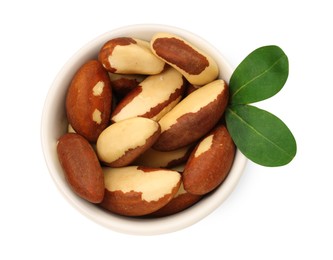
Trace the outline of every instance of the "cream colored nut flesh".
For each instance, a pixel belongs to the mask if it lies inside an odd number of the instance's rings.
[[[176,105],[172,110],[160,119],[159,123],[161,127],[161,134],[154,146],[155,149],[163,151],[174,150],[192,143],[207,133],[218,121],[221,117],[227,104],[228,98],[228,85],[222,80],[216,80],[193,92]]]
[[[159,209],[168,203],[176,193],[179,188],[181,180],[181,175],[175,171],[164,169],[152,168],[133,166],[127,166],[129,167],[115,168],[111,168],[105,167],[103,170],[104,174],[105,190],[106,194],[101,205],[105,208],[116,213],[129,216],[138,216],[148,214]]]
[[[196,149],[195,154],[194,152],[194,157],[198,157],[202,154],[204,153],[210,149],[213,143],[213,136],[212,134],[206,137],[201,141]]]
[[[76,133],[72,126],[70,125],[72,124],[68,124],[67,131],[67,133]]]
[[[113,122],[116,122],[133,117],[140,116],[150,118],[154,120],[158,120],[175,106],[180,100],[184,91],[184,87],[185,87],[182,75],[176,70],[170,67],[159,74],[151,76],[149,76],[134,90],[127,95],[117,106],[114,111],[111,118]]]
[[[99,125],[100,123],[101,125],[102,120],[102,116],[100,115],[102,115],[101,111],[96,108],[93,112],[92,115],[92,119],[95,123]]]
[[[93,87],[92,91],[94,96],[101,96],[103,92],[103,90],[105,86],[104,82],[103,81],[99,81],[99,83],[98,81],[94,87]]]
[[[177,192],[173,198],[176,198],[181,195],[187,193],[187,192],[184,188],[182,181],[180,187]]]
[[[143,152],[150,148],[157,138],[160,132],[160,127],[158,123],[150,119],[138,117],[117,122],[111,125],[101,133],[97,141],[97,151],[99,159],[111,166],[116,167],[120,167],[126,165],[136,159]]]
[[[138,39],[127,37],[122,37],[118,38],[115,38],[111,40],[104,44],[99,53],[99,60],[107,70],[113,73],[128,74],[146,74],[151,75],[160,73],[163,69],[165,64],[162,60],[156,57],[151,51],[149,42]]]
[[[190,43],[178,36],[173,34],[160,32],[162,33],[157,33],[152,37],[151,44],[151,48],[154,54],[179,71],[191,84],[200,85],[208,84],[210,82],[216,79],[219,73],[218,67],[215,61],[208,55],[194,46]]]

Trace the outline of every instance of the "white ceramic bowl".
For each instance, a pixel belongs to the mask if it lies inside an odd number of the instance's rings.
[[[220,70],[220,77],[228,82],[232,73],[232,69],[220,52],[203,39],[185,30],[173,27],[162,25],[148,25],[144,24],[124,27],[106,33],[87,44],[76,53],[64,66],[55,79],[48,93],[44,106],[41,125],[41,135],[42,147],[47,165],[50,173],[56,185],[68,201],[84,215],[98,223],[113,230],[129,234],[146,235],[161,234],[176,231],[192,225],[202,219],[220,206],[223,202],[233,190],[237,183],[246,165],[247,159],[237,150],[235,159],[231,170],[225,181],[212,193],[204,198],[193,206],[179,213],[167,217],[152,219],[145,219],[125,217],[110,213],[80,198],[71,190],[66,181],[56,153],[56,144],[59,137],[67,131],[67,122],[65,112],[65,95],[70,82],[75,72],[83,63],[89,59],[96,58],[98,52],[103,44],[110,39],[115,37],[128,36],[149,40],[155,32],[171,32],[184,38],[215,58]]]

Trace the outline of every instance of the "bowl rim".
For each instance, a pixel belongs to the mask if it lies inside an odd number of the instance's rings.
[[[222,63],[227,75],[220,76],[228,82],[232,73],[233,69],[222,54],[211,44],[199,36],[191,32],[181,28],[162,24],[136,24],[120,27],[109,31],[96,37],[96,38],[82,46],[63,66],[56,76],[47,93],[43,108],[41,122],[41,142],[44,159],[48,169],[49,173],[61,194],[65,197],[67,201],[86,217],[99,224],[112,230],[123,233],[135,235],[154,235],[174,232],[190,226],[198,222],[210,214],[222,204],[233,191],[242,175],[248,160],[237,148],[236,152],[234,162],[230,172],[224,182],[219,187],[196,204],[183,211],[167,217],[149,219],[126,217],[114,214],[92,204],[78,197],[64,182],[63,178],[59,173],[59,162],[54,160],[54,150],[56,146],[56,140],[50,141],[49,126],[51,122],[50,116],[52,109],[53,95],[56,93],[61,80],[70,70],[75,71],[74,66],[78,61],[84,51],[95,49],[104,42],[113,37],[129,35],[133,36],[142,34],[147,31],[163,31],[177,34],[184,38],[196,39],[195,45],[201,47],[207,52],[209,48],[209,52],[220,57],[216,60],[220,68]]]

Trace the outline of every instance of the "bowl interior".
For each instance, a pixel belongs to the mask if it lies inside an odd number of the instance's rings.
[[[128,36],[146,40],[150,40],[154,33],[163,31],[173,33],[179,35],[210,55],[215,58],[220,70],[220,77],[228,82],[232,73],[232,69],[220,52],[200,37],[189,32],[178,28],[162,25],[135,25],[121,28],[106,33],[100,36],[83,47],[66,63],[56,77],[48,93],[44,106],[42,118],[41,131],[42,147],[44,154],[45,160],[51,175],[58,188],[68,201],[82,213],[94,221],[113,230],[129,234],[148,235],[172,232],[189,226],[200,220],[209,214],[214,210],[225,200],[235,187],[242,173],[246,163],[246,158],[237,150],[235,159],[231,170],[227,178],[216,190],[188,209],[168,217],[150,219],[132,218],[120,216],[106,211],[80,198],[72,192],[66,181],[56,153],[56,146],[58,138],[67,131],[67,121],[65,111],[65,98],[67,89],[74,74],[79,67],[85,62],[90,59],[97,58],[97,53],[105,42],[112,38],[119,37]]]

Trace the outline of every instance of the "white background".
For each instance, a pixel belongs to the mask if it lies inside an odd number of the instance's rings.
[[[333,259],[333,219],[332,122],[332,38],[332,9],[329,1],[234,1],[147,1],[143,0],[131,1],[13,1],[0,2],[0,73],[1,85],[0,118],[1,122],[0,227],[0,259],[182,259]],[[280,117],[294,133],[298,144],[297,157],[287,166],[275,168],[262,167],[249,162],[237,188],[223,205],[202,221],[186,229],[170,234],[144,237],[121,234],[107,229],[93,222],[74,209],[59,192],[52,180],[45,164],[40,142],[40,122],[44,99],[52,82],[64,63],[83,45],[103,33],[119,27],[138,23],[161,23],[183,28],[203,37],[217,47],[233,66],[239,64],[245,56],[257,47],[270,44],[278,45],[288,54],[290,65],[290,76],[283,90],[271,99],[257,105]]]

